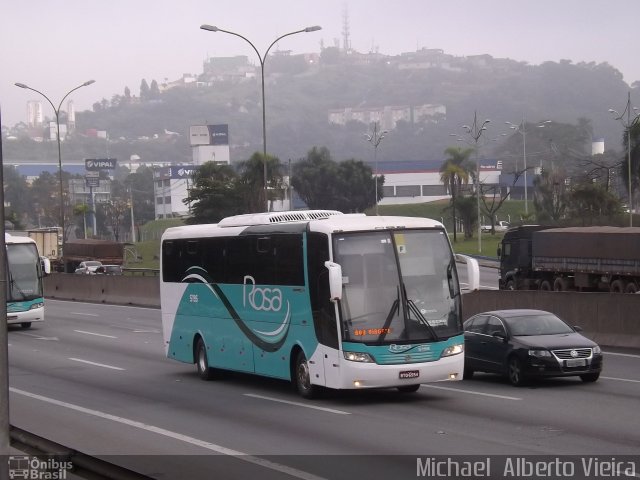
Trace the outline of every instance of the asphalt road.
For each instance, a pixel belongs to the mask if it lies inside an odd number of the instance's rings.
[[[164,358],[159,310],[90,304],[46,300],[46,321],[29,330],[9,329],[11,424],[62,444],[160,479],[194,478],[246,478],[416,478],[416,458],[458,455],[588,455],[607,456],[638,455],[640,443],[640,351],[605,351],[605,367],[600,381],[585,385],[578,379],[549,379],[525,388],[513,388],[501,377],[478,374],[468,381],[425,385],[415,394],[401,394],[394,390],[363,392],[328,392],[324,398],[313,401],[301,400],[287,382],[231,373],[219,381],[203,382],[196,376],[195,367]]]

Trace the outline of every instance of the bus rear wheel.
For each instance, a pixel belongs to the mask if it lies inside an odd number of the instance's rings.
[[[205,343],[201,338],[198,338],[195,351],[196,351],[196,365],[198,374],[202,380],[210,380],[214,378],[213,369],[209,366]]]
[[[299,351],[296,357],[294,370],[293,381],[298,393],[304,398],[310,399],[318,397],[319,392],[319,387],[311,383],[311,376],[308,362],[303,352]]]

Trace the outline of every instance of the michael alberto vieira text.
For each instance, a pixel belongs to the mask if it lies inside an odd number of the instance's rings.
[[[417,477],[473,478],[491,477],[492,472],[497,476],[492,478],[514,478],[518,479],[531,478],[609,478],[613,477],[632,478],[636,477],[636,457],[632,460],[623,460],[612,457],[573,457],[569,458],[551,457],[545,457],[544,460],[522,457],[487,457],[471,460],[458,459],[449,457],[417,457]]]

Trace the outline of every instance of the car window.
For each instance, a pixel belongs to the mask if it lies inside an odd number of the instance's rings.
[[[486,315],[479,315],[471,318],[465,325],[465,331],[472,333],[482,333],[488,318]]]
[[[549,313],[543,314],[527,315],[508,318],[506,320],[511,333],[516,336],[547,335],[572,333],[574,330],[558,317]]]
[[[506,336],[506,331],[500,319],[494,316],[490,316],[486,324],[485,323],[484,333],[488,335],[493,335],[497,333]]]

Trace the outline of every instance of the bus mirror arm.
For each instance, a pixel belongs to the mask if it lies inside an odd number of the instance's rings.
[[[329,261],[325,261],[324,265],[328,270],[329,274],[329,278],[330,296],[332,301],[341,300],[342,296],[342,270],[340,265],[336,263]]]

